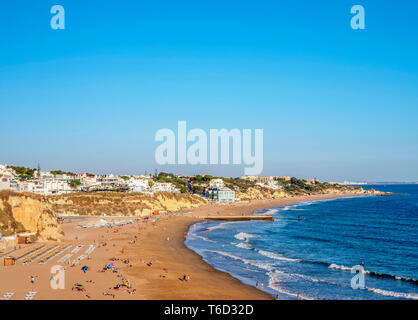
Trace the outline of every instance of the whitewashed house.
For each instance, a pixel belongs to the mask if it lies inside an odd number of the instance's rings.
[[[259,182],[255,184],[262,187],[274,190],[278,190],[282,189],[282,186],[279,185],[277,180],[269,180],[265,182]]]
[[[211,179],[209,185],[209,187],[214,188],[219,188],[217,189],[224,188],[224,182],[223,180],[218,178],[219,179]]]
[[[11,189],[11,182],[15,177],[14,178],[13,170],[9,169],[8,169],[6,165],[0,165],[0,190]]]
[[[132,192],[149,192],[151,189],[149,185],[149,183],[150,179],[146,179],[142,178],[131,177],[127,182],[129,189]]]
[[[39,181],[22,181],[17,184],[15,191],[22,192],[29,192],[44,195],[49,195],[69,193],[77,191],[77,189],[71,187],[67,181],[53,180],[43,180]]]
[[[98,182],[104,187],[110,187],[119,185],[121,182],[120,178],[112,174],[108,174],[110,175],[105,175],[97,177],[96,180]]]
[[[152,192],[166,192],[179,193],[180,191],[171,183],[159,182],[155,182],[151,188]]]

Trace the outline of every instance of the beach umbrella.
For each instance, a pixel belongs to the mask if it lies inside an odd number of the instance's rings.
[[[84,271],[88,271],[89,270],[88,265],[87,267],[86,265],[82,267],[81,270]]]

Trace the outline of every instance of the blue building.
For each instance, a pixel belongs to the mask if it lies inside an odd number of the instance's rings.
[[[219,189],[218,190],[218,201],[221,202],[231,202],[235,201],[235,191],[232,190],[228,188],[221,188]]]

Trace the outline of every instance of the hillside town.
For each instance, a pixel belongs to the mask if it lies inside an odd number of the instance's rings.
[[[28,192],[47,196],[83,192],[87,193],[102,192],[116,192],[153,194],[157,192],[182,193],[191,193],[203,196],[209,200],[223,201],[228,202],[239,200],[235,196],[235,192],[249,186],[276,191],[284,188],[278,181],[287,182],[292,179],[287,176],[244,176],[237,178],[226,178],[207,175],[184,176],[180,174],[176,175],[169,173],[157,172],[153,175],[145,173],[140,175],[120,175],[108,174],[100,175],[89,173],[75,173],[58,170],[50,171],[42,171],[39,165],[36,169],[13,166],[0,165],[0,190],[9,190],[17,192]],[[315,183],[316,179],[306,180],[306,183]]]
[[[110,191],[143,192],[141,193],[168,192],[180,192],[171,183],[157,182],[153,182],[153,176],[145,174],[143,175],[121,176],[114,175],[112,174],[100,175],[85,173],[77,173],[75,174],[59,171],[44,172],[39,169],[33,169],[33,172],[27,177],[18,173],[14,167],[9,167],[5,165],[0,165],[0,190],[9,189],[16,192],[30,192],[43,195],[49,195],[79,192]]]
[[[264,200],[269,201],[296,196],[354,194],[359,195],[382,194],[371,189],[367,190],[357,187],[342,186],[338,184],[332,184],[314,179],[309,180],[286,176],[245,176],[233,178],[229,177],[217,177],[206,174],[190,176],[155,171],[153,175],[145,173],[141,175],[116,175],[112,174],[100,175],[89,173],[73,173],[60,170],[42,171],[39,166],[35,169],[16,166],[0,165],[0,251],[16,246],[19,242],[19,237],[29,239],[59,240],[63,235],[59,226],[65,217],[94,216],[142,217],[147,218],[171,212],[179,212],[203,206],[231,205],[240,206],[253,200]]]
[[[341,191],[345,190],[344,186],[337,183],[322,182],[315,178],[311,179],[300,179],[288,176],[243,176],[234,178],[230,177],[218,177],[206,174],[199,174],[191,176],[156,171],[152,174],[126,175],[82,173],[67,172],[60,170],[42,171],[40,165],[33,169],[17,166],[0,165],[0,190],[10,190],[16,192],[25,192],[48,196],[61,195],[77,193],[97,193],[132,194],[137,193],[151,195],[162,192],[176,194],[192,194],[203,198],[208,201],[225,202],[232,202],[257,198],[266,198],[319,193],[324,193],[334,189]]]

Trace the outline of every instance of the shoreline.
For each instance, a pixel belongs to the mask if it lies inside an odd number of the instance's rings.
[[[157,288],[157,290],[146,288],[145,299],[244,299],[273,299],[272,295],[242,282],[228,273],[216,269],[202,259],[200,255],[185,245],[184,241],[185,239],[184,235],[194,224],[204,221],[197,216],[202,216],[201,212],[211,211],[209,215],[236,215],[237,211],[244,215],[251,215],[257,210],[308,201],[315,201],[351,197],[361,197],[364,195],[353,194],[349,194],[338,195],[332,194],[308,196],[301,196],[270,200],[254,200],[243,203],[237,203],[223,206],[215,205],[209,205],[194,209],[188,218],[171,222],[171,226],[176,225],[177,237],[175,246],[164,252],[163,264],[169,264],[176,259],[173,251],[177,251],[182,258],[182,263],[176,262],[174,268],[177,269],[185,270],[184,274],[190,274],[192,283],[197,277],[198,285],[184,291],[182,287],[175,285],[176,293],[168,293],[159,286],[155,280],[150,283],[151,287]],[[162,236],[152,232],[146,235],[154,242]],[[145,252],[149,253],[155,247],[152,245]],[[188,294],[193,291],[192,295]],[[157,256],[161,258],[161,254]],[[214,285],[207,285],[211,283]]]
[[[0,295],[11,291],[16,293],[13,299],[21,299],[29,290],[37,292],[36,299],[66,300],[70,299],[117,300],[229,300],[272,300],[273,296],[252,286],[243,283],[228,273],[217,270],[204,261],[202,257],[185,245],[185,237],[190,227],[195,223],[205,221],[200,217],[209,216],[251,215],[257,210],[302,202],[349,197],[359,197],[363,195],[349,193],[306,196],[299,196],[270,200],[260,200],[244,201],[226,205],[210,204],[180,213],[155,216],[136,222],[134,217],[126,217],[121,220],[131,220],[132,224],[111,228],[78,228],[79,219],[62,224],[66,236],[62,243],[70,243],[75,247],[79,245],[85,246],[80,252],[73,255],[72,260],[83,253],[85,249],[94,244],[96,249],[81,262],[73,267],[65,262],[60,264],[65,267],[65,290],[53,290],[50,286],[50,267],[59,263],[57,259],[45,265],[35,263],[25,266],[20,263],[11,267],[0,266]],[[124,278],[128,279],[132,289],[136,289],[133,295],[127,291],[113,288]],[[112,262],[118,270],[116,273],[111,271],[102,272],[103,266]],[[82,223],[90,223],[104,217],[86,216]],[[80,292],[71,288],[77,283],[83,284],[85,290]],[[90,267],[88,273],[80,270],[83,265]],[[32,275],[36,276],[36,281],[33,285],[29,280]],[[104,219],[117,221],[119,218],[109,216]],[[190,280],[182,281],[184,275],[189,276]]]
[[[306,202],[318,202],[330,200],[334,200],[344,198],[355,198],[359,197],[374,196],[370,195],[347,194],[339,195],[327,194],[325,195],[304,196],[279,199],[269,200],[252,200],[255,204],[255,208],[249,215],[254,215],[256,211],[289,205],[302,204]],[[248,286],[259,292],[264,292],[269,296],[268,299],[274,299],[274,295],[263,290],[259,289],[252,285],[243,282],[226,271],[222,271],[217,269],[207,262],[196,252],[192,249],[188,247],[183,243],[184,247],[188,250],[197,255],[201,258],[201,262],[210,266],[217,270],[217,271],[225,273],[234,279],[238,280],[243,286]],[[196,224],[204,222],[206,220],[200,220],[189,224],[187,229],[188,231]],[[269,206],[262,205],[261,203],[265,201],[271,202]],[[212,220],[214,222],[218,222],[218,225],[226,221],[220,221]],[[292,295],[285,293],[281,293],[287,295]],[[294,198],[302,198],[298,200]],[[250,222],[251,220],[247,221]]]

